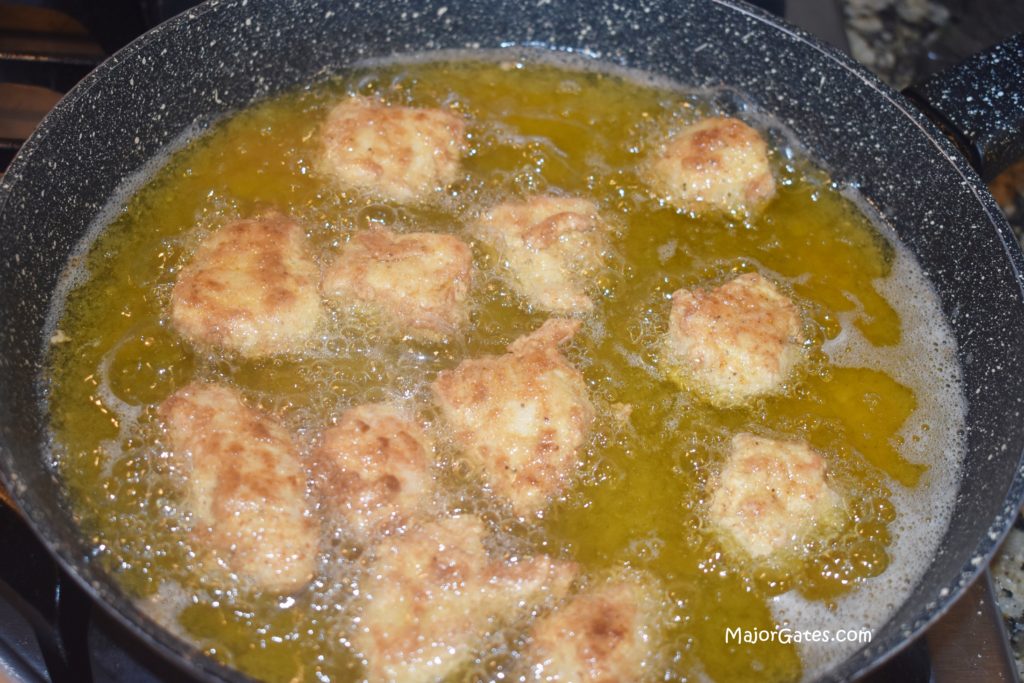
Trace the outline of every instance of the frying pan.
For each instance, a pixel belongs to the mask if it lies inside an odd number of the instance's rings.
[[[968,405],[967,454],[950,527],[923,577],[872,641],[824,675],[824,680],[846,680],[870,670],[940,616],[986,564],[1010,526],[1024,498],[1024,371],[1024,299],[1019,248],[972,163],[989,175],[1021,151],[1024,102],[1020,93],[1024,54],[1021,39],[921,87],[915,95],[960,143],[963,153],[923,113],[844,56],[758,10],[732,0],[664,0],[501,3],[493,0],[353,0],[344,4],[327,0],[227,0],[211,2],[161,25],[111,58],[83,81],[49,115],[12,164],[0,186],[0,220],[5,244],[0,252],[0,475],[38,536],[87,592],[149,645],[200,678],[229,681],[243,678],[157,626],[95,565],[46,456],[45,385],[42,381],[47,310],[67,263],[81,253],[115,193],[131,187],[182,134],[259,99],[322,78],[367,58],[443,48],[550,46],[661,74],[695,87],[734,87],[790,128],[838,182],[855,187],[910,248],[935,287],[956,338]],[[995,107],[1009,116],[985,113]]]

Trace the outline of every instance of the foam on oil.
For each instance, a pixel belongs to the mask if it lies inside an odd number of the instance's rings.
[[[901,452],[909,460],[929,464],[929,469],[916,489],[895,489],[892,499],[898,515],[891,526],[893,538],[888,550],[893,557],[885,574],[865,580],[861,590],[842,597],[832,606],[803,599],[793,591],[774,598],[771,609],[779,621],[796,630],[839,630],[877,629],[897,609],[927,569],[939,548],[954,506],[965,447],[966,401],[957,388],[963,385],[952,332],[942,313],[938,297],[911,254],[899,245],[891,274],[878,283],[879,290],[899,311],[904,327],[903,341],[898,347],[873,347],[852,325],[844,325],[842,334],[824,344],[824,350],[837,365],[878,367],[914,391],[919,406],[900,430]],[[805,680],[812,679],[865,644],[854,640],[843,643],[800,643]]]

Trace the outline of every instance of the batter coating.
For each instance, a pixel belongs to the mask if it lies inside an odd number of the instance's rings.
[[[514,341],[505,355],[466,360],[454,369],[442,372],[432,385],[434,399],[468,461],[479,468],[493,491],[509,500],[516,514],[529,515],[539,511],[570,482],[579,462],[579,452],[594,419],[594,412],[583,377],[560,352],[558,347],[572,338],[580,327],[578,320],[550,319],[534,332]]]
[[[240,220],[220,228],[201,243],[189,263],[180,272],[171,295],[171,322],[177,331],[199,345],[227,348],[249,358],[296,351],[314,335],[324,313],[318,291],[319,271],[308,252],[305,234],[297,223],[280,214],[271,214],[260,218]]]
[[[521,202],[510,202],[499,205],[487,211],[474,227],[474,234],[495,249],[512,274],[516,288],[532,306],[552,312],[566,314],[586,312],[593,308],[593,302],[588,293],[595,281],[595,275],[602,266],[608,249],[607,228],[599,217],[596,205],[587,199],[546,196],[537,196]]]
[[[355,234],[337,259],[326,271],[321,287],[325,297],[343,302],[353,302],[369,306],[380,313],[403,333],[423,339],[438,340],[453,335],[465,327],[469,321],[468,294],[472,278],[472,252],[462,240],[452,235],[429,233],[398,234],[388,230],[371,230]]]
[[[664,351],[668,374],[682,386],[695,389],[717,406],[728,406],[740,404],[754,397],[774,392],[780,389],[802,357],[801,350],[804,339],[800,314],[794,303],[771,282],[756,272],[737,277],[711,290],[681,289],[673,293],[669,325]]]
[[[159,406],[159,415],[166,425],[170,443],[187,491],[186,504],[193,517],[193,535],[202,547],[211,551],[214,562],[243,584],[278,593],[297,591],[311,580],[316,566],[317,534],[307,511],[305,473],[291,436],[270,416],[247,406],[237,390],[216,384],[193,383],[175,392]]]
[[[370,98],[356,96],[339,103],[329,112],[321,130],[323,147],[319,168],[342,189],[352,188],[365,191],[383,199],[406,203],[420,202],[441,191],[458,178],[461,156],[465,147],[465,122],[456,114],[447,110],[386,105]]]
[[[755,558],[766,557],[780,550],[796,549],[817,531],[833,526],[843,499],[828,486],[825,460],[804,441],[783,441],[742,433],[733,437],[730,454],[718,478],[718,484],[711,496],[709,512],[712,523],[727,538]]]
[[[687,126],[661,144],[651,159],[645,173],[647,181],[658,196],[678,208],[698,214],[716,211],[735,211],[748,212],[758,208],[774,196],[776,188],[768,159],[767,146],[757,131],[738,119],[727,117],[710,117]]]
[[[531,630],[531,642],[524,658],[531,664],[527,680],[554,683],[625,683],[652,678],[655,674],[655,660],[660,638],[659,603],[651,578],[631,577],[609,581],[574,596],[564,606],[540,619]]]
[[[485,639],[505,625],[527,615],[541,603],[564,596],[575,575],[575,566],[543,556],[500,559],[489,556],[483,544],[485,525],[475,516],[463,515],[425,523],[397,537],[390,538],[377,547],[363,586],[357,610],[359,625],[352,639],[356,649],[367,661],[366,677],[373,682],[389,681],[411,683],[442,680],[470,660]]]
[[[369,404],[351,408],[342,413],[336,425],[325,432],[315,452],[313,469],[318,478],[318,491],[328,512],[328,520],[340,523],[345,533],[362,544],[378,536],[389,534],[402,528],[412,516],[429,508],[434,484],[432,469],[433,446],[418,424],[397,407],[383,404]]]

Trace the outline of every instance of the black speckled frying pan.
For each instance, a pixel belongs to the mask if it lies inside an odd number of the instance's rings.
[[[1021,152],[1024,111],[1024,42],[1020,38],[917,90],[915,96],[960,144],[967,157],[908,98],[895,93],[844,56],[757,10],[726,0],[551,1],[504,3],[491,0],[306,0],[228,0],[206,4],[153,30],[104,63],[61,102],[27,143],[0,184],[0,220],[4,243],[0,251],[0,474],[39,536],[87,591],[154,648],[202,678],[231,680],[239,675],[205,657],[142,614],[107,575],[89,563],[88,541],[80,536],[43,451],[46,428],[40,381],[45,348],[44,321],[58,278],[114,192],[190,126],[371,57],[431,49],[523,45],[555,46],[661,74],[697,87],[726,84],[741,91],[791,129],[840,182],[856,186],[911,249],[935,286],[957,339],[969,406],[968,453],[950,528],[924,577],[871,642],[830,671],[826,680],[853,678],[887,657],[941,614],[985,565],[1016,516],[1024,495],[1024,300],[1021,252],[974,167],[989,175]]]

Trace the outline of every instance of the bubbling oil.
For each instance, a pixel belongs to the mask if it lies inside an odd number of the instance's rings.
[[[825,628],[814,619],[878,627],[924,567],[907,562],[910,555],[930,556],[950,512],[933,504],[926,521],[916,517],[934,500],[951,500],[963,446],[956,431],[964,421],[954,349],[934,296],[908,253],[880,232],[822,171],[788,145],[787,133],[738,99],[545,60],[500,61],[465,59],[374,64],[253,106],[220,122],[172,156],[97,235],[59,312],[49,378],[54,454],[79,519],[99,561],[158,619],[228,664],[268,680],[353,681],[364,675],[348,644],[358,554],[325,526],[318,576],[308,589],[294,596],[259,594],[219,585],[198,571],[202,549],[192,546],[181,486],[156,419],[155,405],[196,378],[230,383],[292,430],[303,455],[342,409],[364,402],[391,400],[418,410],[440,438],[438,508],[480,514],[489,525],[495,552],[543,552],[577,561],[588,576],[631,570],[653,575],[664,590],[664,677],[789,681],[820,671],[844,651],[806,652],[789,643],[725,643],[725,629]],[[471,357],[495,353],[545,320],[514,292],[489,249],[472,241],[466,225],[485,208],[504,199],[546,192],[589,197],[614,226],[608,269],[596,280],[595,308],[566,352],[585,377],[599,413],[575,484],[536,521],[514,519],[505,508],[479,495],[479,479],[447,444],[426,388],[438,372]],[[474,245],[473,327],[465,337],[446,344],[411,342],[345,310],[333,310],[317,337],[294,356],[252,360],[195,349],[171,330],[167,315],[170,287],[201,237],[225,222],[272,209],[288,213],[304,226],[321,267],[329,262],[355,231],[376,226],[455,233]],[[768,274],[791,294],[806,318],[807,360],[782,394],[718,410],[668,381],[657,357],[672,292],[754,270]],[[754,564],[720,541],[707,523],[707,485],[725,458],[730,437],[740,431],[808,440],[826,459],[832,484],[849,501],[837,537],[810,541],[801,554],[774,565]],[[451,107],[469,120],[470,142],[461,177],[441,200],[422,207],[397,206],[333,187],[315,172],[318,126],[332,103],[350,94],[380,96],[395,104]],[[775,143],[771,153],[779,194],[760,214],[695,217],[651,199],[636,171],[658,137],[700,116],[738,108]],[[526,623],[519,621],[498,635],[457,678],[478,681],[515,676]],[[877,586],[889,586],[888,607],[860,608]],[[928,528],[916,546],[900,531],[910,524]]]

